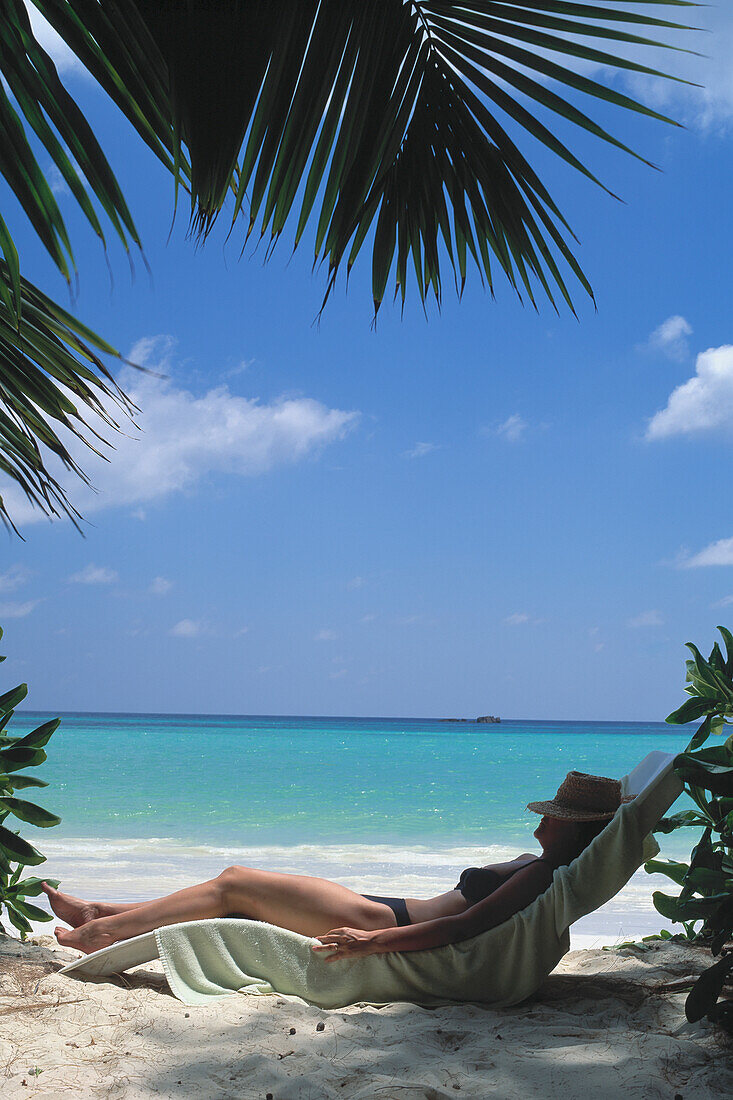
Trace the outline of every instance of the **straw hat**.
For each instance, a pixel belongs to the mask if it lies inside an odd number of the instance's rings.
[[[619,780],[571,771],[562,782],[553,800],[528,804],[527,809],[539,814],[557,818],[580,821],[610,820],[623,802],[632,801],[628,798],[622,798],[621,785]]]

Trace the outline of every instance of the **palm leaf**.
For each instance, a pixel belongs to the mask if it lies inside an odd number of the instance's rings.
[[[90,410],[111,430],[118,426],[113,410],[130,414],[132,407],[115,384],[100,355],[119,357],[119,353],[21,275],[21,264],[10,228],[0,215],[0,472],[19,486],[33,504],[49,515],[67,514],[76,523],[80,517],[69,502],[64,488],[46,468],[47,454],[55,454],[65,467],[86,480],[65,441],[74,436],[97,452],[100,438],[86,419]],[[61,275],[69,282],[75,270],[73,250],[62,213],[35,151],[41,142],[95,234],[105,246],[104,220],[127,251],[141,243],[118,183],[86,119],[61,82],[52,61],[33,36],[24,0],[0,0],[0,171]],[[175,165],[159,136],[149,142],[172,169]],[[0,518],[12,527],[12,520],[0,497]],[[36,138],[33,145],[27,127]]]
[[[667,75],[623,52],[674,48],[683,24],[672,18],[697,5],[684,0],[601,0],[583,3],[558,0],[230,0],[221,4],[191,0],[31,0],[157,155],[190,194],[192,230],[205,237],[232,195],[232,230],[244,217],[244,241],[254,230],[270,251],[292,222],[294,248],[312,226],[315,263],[326,264],[326,300],[345,261],[348,272],[369,240],[372,253],[372,290],[375,314],[391,284],[403,303],[411,279],[423,304],[430,294],[440,304],[446,263],[461,293],[471,260],[492,295],[498,271],[525,300],[562,298],[572,310],[576,284],[593,296],[575,256],[572,229],[519,145],[529,137],[598,184],[596,175],[557,134],[557,123],[639,156],[584,108],[584,100],[662,120],[661,114],[578,70],[578,61],[612,71]],[[45,512],[75,514],[62,489],[44,467],[46,448],[81,475],[61,436],[68,429],[95,449],[98,443],[83,414],[91,408],[113,430],[112,400],[126,406],[99,357],[113,350],[23,278],[11,231],[0,217],[0,467]],[[24,0],[0,0],[0,170],[64,279],[74,274],[74,255],[63,217],[34,150],[40,141],[102,244],[109,226],[125,249],[140,243],[118,183],[87,122],[32,33]]]
[[[411,266],[420,298],[442,295],[441,263],[448,262],[462,290],[469,255],[491,289],[496,266],[519,293],[534,302],[538,285],[553,303],[556,291],[573,307],[562,263],[588,294],[592,291],[573,254],[571,229],[516,143],[524,132],[597,183],[596,175],[556,136],[553,116],[628,153],[639,156],[580,107],[578,97],[663,120],[659,112],[576,70],[578,60],[605,69],[665,76],[660,70],[623,54],[624,48],[679,48],[654,34],[674,35],[687,27],[663,16],[698,6],[685,0],[630,0],[620,9],[612,0],[584,3],[549,0],[237,0],[215,5],[199,0],[115,0],[33,0],[138,127],[134,101],[161,145],[170,151],[177,176],[187,183],[185,150],[189,156],[192,228],[205,237],[234,190],[234,220],[244,214],[247,237],[258,224],[270,252],[293,216],[295,247],[312,222],[315,261],[327,263],[327,297],[345,257],[349,268],[371,236],[373,297],[378,310],[391,278],[403,300]],[[128,76],[124,95],[111,75],[122,64]]]
[[[100,355],[120,356],[104,341],[21,276],[20,285],[21,322],[0,303],[0,471],[20,486],[29,501],[47,515],[67,515],[77,526],[80,517],[68,499],[65,489],[46,468],[47,453],[53,453],[65,467],[87,482],[86,476],[71,454],[62,436],[69,434],[100,455],[101,436],[87,422],[86,415],[90,409],[111,431],[119,427],[114,411],[128,417],[135,409],[115,383]],[[9,282],[11,276],[7,264],[0,260],[0,284]],[[12,519],[0,497],[0,518],[12,527]]]
[[[60,80],[53,62],[33,36],[24,0],[0,0],[0,69],[8,91],[0,84],[0,170],[60,272],[68,280],[74,267],[72,248],[60,209],[27,135],[23,120],[28,123],[48,153],[97,236],[104,242],[103,230],[89,194],[96,199],[125,249],[141,243],[118,183],[86,119]],[[13,263],[4,247],[5,262]]]
[[[578,97],[660,119],[664,116],[614,88],[577,71],[576,62],[659,76],[666,74],[623,53],[624,48],[678,48],[652,34],[674,35],[686,27],[662,16],[697,6],[684,0],[630,0],[621,10],[612,2],[574,3],[563,0],[350,0],[237,0],[217,5],[189,0],[121,0],[107,4],[91,0],[33,0],[63,35],[75,18],[79,36],[94,40],[98,67],[121,52],[137,57],[135,96],[145,112],[154,101],[153,129],[160,135],[161,116],[169,121],[177,167],[189,156],[193,230],[205,237],[234,189],[234,218],[244,215],[248,236],[259,221],[259,236],[268,238],[268,254],[293,216],[295,247],[312,221],[315,261],[327,263],[327,297],[345,257],[349,268],[371,235],[373,297],[378,310],[391,278],[403,300],[411,266],[420,298],[442,295],[441,263],[448,262],[462,290],[469,255],[491,289],[496,267],[519,293],[534,302],[537,286],[553,301],[556,291],[573,307],[562,263],[588,294],[591,290],[573,255],[569,225],[516,144],[524,132],[598,183],[593,172],[556,136],[553,117],[628,153],[638,155],[579,106]],[[65,36],[88,64],[89,45],[82,50]]]

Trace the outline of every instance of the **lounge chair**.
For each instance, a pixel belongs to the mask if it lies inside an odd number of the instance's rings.
[[[160,957],[172,992],[189,1006],[237,991],[294,995],[327,1009],[358,1003],[381,1004],[400,1000],[428,1006],[453,1002],[478,1002],[500,1007],[522,1002],[539,987],[570,947],[569,928],[575,921],[606,903],[624,886],[639,866],[660,850],[650,833],[681,792],[681,785],[672,769],[673,755],[656,751],[649,754],[622,782],[623,795],[632,797],[574,862],[555,871],[551,886],[530,905],[499,926],[466,941],[425,951],[374,955],[328,965],[311,950],[312,939],[260,922],[231,918],[187,922],[165,927],[89,954],[63,968],[62,973],[101,976],[119,972]]]

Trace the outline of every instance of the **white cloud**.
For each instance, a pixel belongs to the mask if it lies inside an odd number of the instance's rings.
[[[71,195],[70,189],[58,167],[53,163],[47,170],[46,175],[51,190],[55,195],[62,196],[67,196]]]
[[[664,620],[661,614],[658,610],[648,610],[632,618],[627,621],[627,626],[634,629],[639,628],[653,627],[663,625]]]
[[[696,129],[706,131],[727,128],[733,119],[733,66],[729,63],[733,52],[733,4],[720,3],[691,10],[679,22],[693,25],[708,33],[659,32],[659,38],[677,46],[681,46],[696,53],[667,53],[663,57],[658,50],[654,59],[648,49],[644,61],[651,67],[666,71],[700,86],[692,87],[672,81],[639,75],[627,77],[633,91],[651,106],[668,113],[676,120]]]
[[[524,612],[519,613],[514,613],[508,616],[503,620],[505,624],[512,625],[522,625],[528,623],[530,620],[530,616]]]
[[[203,627],[200,622],[186,618],[181,620],[174,625],[169,632],[171,636],[183,638],[194,638],[199,636],[202,632]]]
[[[718,540],[710,544],[697,553],[681,560],[679,564],[684,568],[693,568],[711,566],[728,566],[733,565],[733,538]]]
[[[507,442],[514,443],[521,441],[529,424],[518,414],[513,414],[494,429],[494,433]]]
[[[695,376],[676,388],[669,397],[666,407],[658,412],[651,418],[646,431],[646,439],[651,441],[683,434],[691,435],[707,432],[733,432],[733,346],[724,345],[717,348],[711,348],[697,356]]]
[[[323,629],[314,634],[314,641],[333,641],[337,639],[338,635],[334,630],[328,629]]]
[[[73,574],[68,578],[69,582],[90,585],[106,585],[115,583],[118,579],[118,573],[114,570],[105,566],[97,566],[91,563],[81,570]]]
[[[7,619],[23,618],[30,614],[41,601],[37,599],[23,602],[11,602],[0,605],[0,621]]]
[[[367,613],[360,618],[359,623],[366,624],[375,621],[378,616],[374,613]]]
[[[167,376],[173,366],[173,359],[177,344],[176,338],[169,334],[157,334],[157,335],[142,337],[135,342],[127,358],[137,366],[146,368]]]
[[[141,411],[136,418],[139,431],[124,423],[124,435],[115,435],[91,417],[92,425],[114,444],[107,463],[70,439],[69,449],[91,478],[97,492],[68,476],[52,457],[48,467],[69,490],[73,503],[85,516],[103,508],[139,505],[194,489],[209,475],[255,476],[314,455],[324,446],[343,439],[358,419],[358,413],[332,409],[308,397],[280,398],[266,404],[231,394],[224,385],[197,396],[168,379],[126,368],[122,373],[120,384]],[[169,337],[139,340],[130,354],[132,361],[158,369],[168,370],[174,342]],[[0,486],[8,511],[19,524],[39,521],[44,517],[31,507],[15,486]]]
[[[150,594],[158,596],[164,596],[170,591],[173,586],[173,582],[162,576],[158,576],[153,579],[148,590]]]
[[[733,603],[733,595],[729,595],[716,602],[710,605],[712,609],[721,608],[729,606]]]
[[[228,369],[223,372],[223,377],[227,378],[234,377],[245,373],[256,361],[254,358],[249,360],[244,359],[234,366]]]
[[[0,592],[9,592],[14,591],[26,583],[32,575],[30,570],[24,566],[17,564],[12,566],[0,575]]]
[[[413,448],[404,452],[404,457],[415,459],[421,458],[429,454],[438,449],[438,445],[428,442],[417,442]]]
[[[365,586],[367,582],[364,577],[360,576],[356,576],[347,583],[347,590],[354,590],[359,589]]]
[[[670,358],[680,361],[689,356],[689,344],[687,337],[691,335],[693,330],[688,321],[680,315],[673,315],[668,318],[650,334],[647,344],[651,349],[661,351]]]

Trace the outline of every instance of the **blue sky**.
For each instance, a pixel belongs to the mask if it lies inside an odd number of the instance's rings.
[[[3,536],[0,577],[5,682],[29,681],[29,704],[37,709],[461,716],[492,713],[519,718],[660,720],[682,700],[686,639],[710,648],[716,623],[733,621],[733,530],[727,486],[733,427],[733,333],[731,290],[733,136],[732,16],[710,10],[709,60],[682,59],[679,71],[707,83],[704,91],[634,85],[685,123],[685,130],[594,109],[623,138],[663,168],[661,174],[578,136],[567,139],[626,202],[620,203],[525,143],[581,240],[579,258],[595,289],[598,311],[577,294],[579,321],[540,302],[539,314],[519,304],[501,284],[494,303],[472,276],[460,305],[447,292],[441,314],[410,297],[404,314],[386,304],[373,332],[367,254],[315,324],[324,284],[305,250],[291,260],[285,240],[267,265],[216,231],[202,249],[187,240],[181,215],[169,240],[172,182],[92,83],[70,63],[62,67],[116,170],[143,239],[152,281],[139,261],[132,281],[122,250],[111,247],[112,285],[100,250],[62,193],[80,271],[78,315],[122,349],[166,377],[123,376],[142,413],[107,465],[84,459],[99,493],[69,482],[72,499],[89,520],[83,540],[68,523],[39,520],[18,500],[15,511],[26,541]],[[66,292],[25,223],[13,221],[28,276],[62,298]]]

